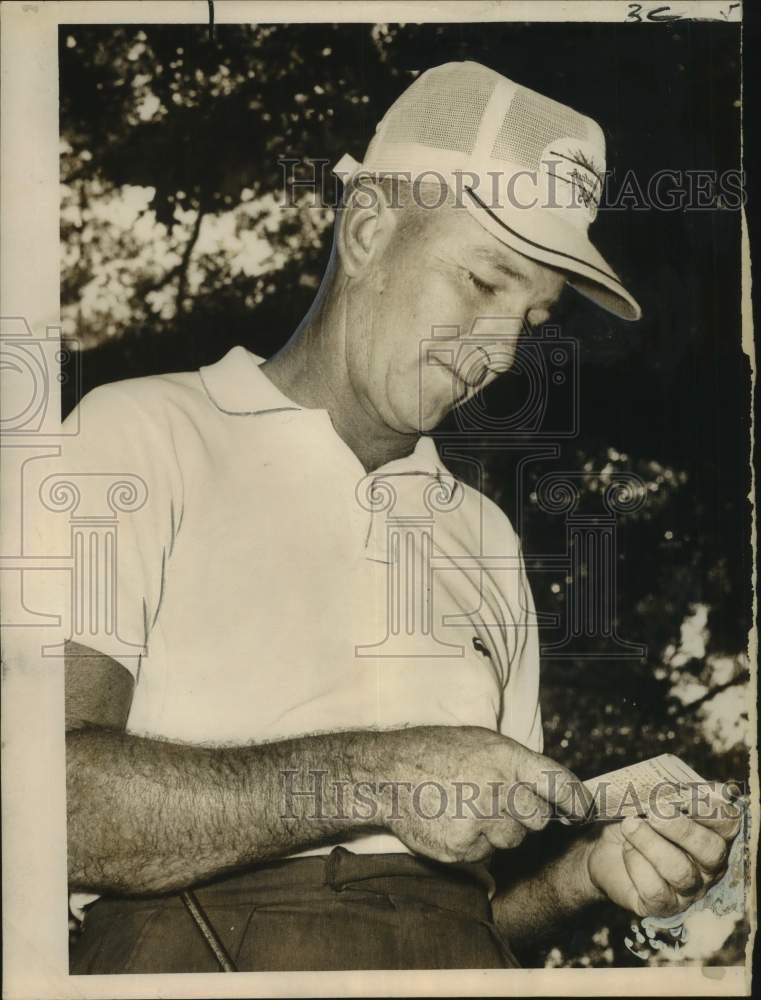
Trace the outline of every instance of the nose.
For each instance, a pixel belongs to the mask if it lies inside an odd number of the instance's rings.
[[[523,328],[523,319],[519,317],[491,317],[476,319],[469,333],[461,339],[458,355],[457,369],[469,383],[480,384],[490,373],[495,375],[508,371],[513,365],[517,348],[518,339]]]

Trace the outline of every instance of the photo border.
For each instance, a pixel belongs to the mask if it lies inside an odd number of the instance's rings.
[[[750,962],[757,923],[753,913],[745,967],[692,967],[629,969],[557,969],[260,973],[219,974],[68,976],[63,670],[50,670],[58,661],[39,656],[42,633],[56,635],[52,626],[4,634],[3,704],[3,923],[4,991],[8,1000],[51,998],[330,996],[656,996],[661,995],[732,996],[750,993]],[[4,337],[54,338],[60,325],[59,264],[58,24],[159,23],[208,23],[209,5],[205,2],[40,2],[4,4],[2,8],[2,262],[0,309]],[[686,18],[740,21],[741,8],[726,2],[643,3],[536,0],[506,4],[446,2],[285,2],[279,4],[229,1],[213,4],[215,23],[267,22],[276,10],[277,22],[362,21],[601,21],[623,24],[636,6],[644,16],[665,5]],[[743,218],[742,343],[755,379],[748,229]],[[759,801],[757,748],[751,749],[752,859],[757,854]],[[19,522],[5,510],[2,552],[13,551]],[[47,425],[34,442],[49,449],[60,447],[60,430]],[[757,671],[751,670],[751,733],[756,732]],[[60,386],[55,378],[50,383],[50,411],[60,412]],[[757,663],[757,635],[755,627],[748,638],[751,664]],[[756,900],[756,873],[753,865],[750,898]],[[16,435],[8,433],[3,442],[16,447]],[[752,545],[756,555],[756,526],[754,505]],[[754,617],[757,610],[754,569]]]

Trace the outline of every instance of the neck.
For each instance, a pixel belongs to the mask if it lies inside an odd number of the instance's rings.
[[[368,401],[360,398],[351,383],[346,364],[345,338],[346,328],[344,309],[330,304],[330,296],[325,296],[315,304],[284,347],[260,367],[277,388],[303,408],[327,410],[337,433],[354,453],[367,472],[412,452],[419,438],[419,434],[403,434],[385,425]]]

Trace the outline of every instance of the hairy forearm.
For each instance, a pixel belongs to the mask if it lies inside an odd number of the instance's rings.
[[[88,728],[67,733],[67,794],[70,885],[76,889],[139,894],[179,889],[209,877],[247,865],[306,849],[344,832],[379,829],[378,815],[368,808],[360,808],[350,793],[337,809],[334,801],[317,802],[314,795],[292,794],[313,789],[311,771],[320,771],[323,787],[331,788],[335,782],[347,782],[350,790],[378,774],[382,764],[378,734],[371,732],[336,733],[244,747],[210,748],[145,739],[112,730]]]
[[[584,836],[570,842],[563,852],[538,865],[529,864],[524,867],[521,862],[522,848],[517,850],[511,864],[517,873],[495,897],[492,903],[495,923],[517,954],[529,951],[579,912],[605,898],[590,881],[586,857],[591,844]]]

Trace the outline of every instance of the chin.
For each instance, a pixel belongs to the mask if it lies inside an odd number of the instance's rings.
[[[428,433],[434,430],[438,425],[442,421],[443,417],[438,417],[436,418],[432,418],[428,420],[422,420],[417,429],[422,434]]]
[[[435,400],[417,399],[418,407],[410,407],[409,400],[405,400],[406,406],[395,407],[397,419],[390,426],[395,426],[397,430],[403,433],[426,433],[436,428],[456,403],[452,400],[443,401],[440,397]]]
[[[418,417],[418,421],[416,427],[421,433],[426,433],[433,430],[443,421],[447,414],[452,409],[452,405],[444,407],[438,407],[435,411],[421,414]]]

